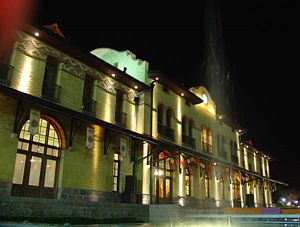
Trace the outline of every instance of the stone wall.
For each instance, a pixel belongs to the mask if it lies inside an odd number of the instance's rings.
[[[46,218],[83,218],[88,219],[88,218],[100,220],[105,219],[122,219],[124,218],[134,220],[141,222],[148,222],[149,213],[148,205],[132,204],[104,202],[76,201],[48,199],[23,197],[9,197],[7,201],[0,201],[0,216],[4,218],[6,217],[15,218],[21,217],[28,218],[37,218],[41,219]]]

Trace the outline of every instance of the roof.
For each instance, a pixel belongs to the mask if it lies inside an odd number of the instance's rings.
[[[178,85],[173,81],[168,79],[165,76],[164,77],[162,72],[155,71],[151,71],[150,73],[149,71],[149,77],[154,80],[157,80],[157,82],[163,85],[178,95],[181,96],[193,104],[193,105],[202,103],[203,101],[203,100],[191,92],[187,89],[183,88]]]
[[[147,89],[149,89],[149,86],[141,82],[122,71],[111,65],[91,54],[89,52],[83,51],[75,47],[68,41],[59,36],[41,29],[39,29],[30,25],[25,25],[21,30],[30,35],[34,35],[35,31],[39,33],[39,36],[35,38],[40,40],[65,53],[83,63],[99,71],[108,76],[110,76],[114,79],[135,90],[140,91]],[[111,75],[114,74],[114,77]]]

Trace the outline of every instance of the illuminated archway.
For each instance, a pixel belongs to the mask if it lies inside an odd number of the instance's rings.
[[[39,126],[39,133],[32,135],[28,132],[30,121],[25,122],[20,132],[15,165],[12,189],[12,195],[17,196],[40,197],[54,198],[56,195],[56,191],[58,179],[58,174],[60,154],[62,143],[62,137],[57,126],[49,119],[44,117],[40,119]]]

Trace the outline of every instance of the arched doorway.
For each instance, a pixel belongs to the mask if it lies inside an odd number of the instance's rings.
[[[56,197],[56,192],[61,146],[61,138],[58,133],[58,131],[54,124],[49,120],[45,118],[40,118],[39,133],[33,136],[28,132],[29,124],[29,120],[25,123],[20,131],[15,165],[12,188],[12,195],[15,196],[40,197],[52,198]]]

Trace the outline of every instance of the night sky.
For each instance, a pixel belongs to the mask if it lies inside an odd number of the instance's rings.
[[[238,107],[239,122],[249,131],[244,137],[250,138],[256,147],[275,157],[275,161],[271,163],[271,177],[288,183],[294,188],[300,189],[300,181],[298,177],[300,170],[297,140],[298,134],[297,126],[298,116],[296,94],[298,90],[296,80],[299,75],[299,24],[298,11],[295,0],[229,0],[220,2],[225,55],[235,83],[236,102]],[[205,47],[203,2],[199,1],[187,4],[180,2],[150,2],[128,2],[120,3],[116,1],[106,4],[97,1],[73,2],[66,1],[70,5],[62,5],[62,1],[46,0],[40,0],[37,5],[32,17],[32,24],[37,25],[44,25],[57,22],[67,39],[77,47],[87,51],[101,47],[108,47],[122,51],[127,49],[135,53],[137,57],[150,63],[150,70],[162,70],[173,80],[179,84],[186,87],[198,85],[201,80],[201,69]]]

